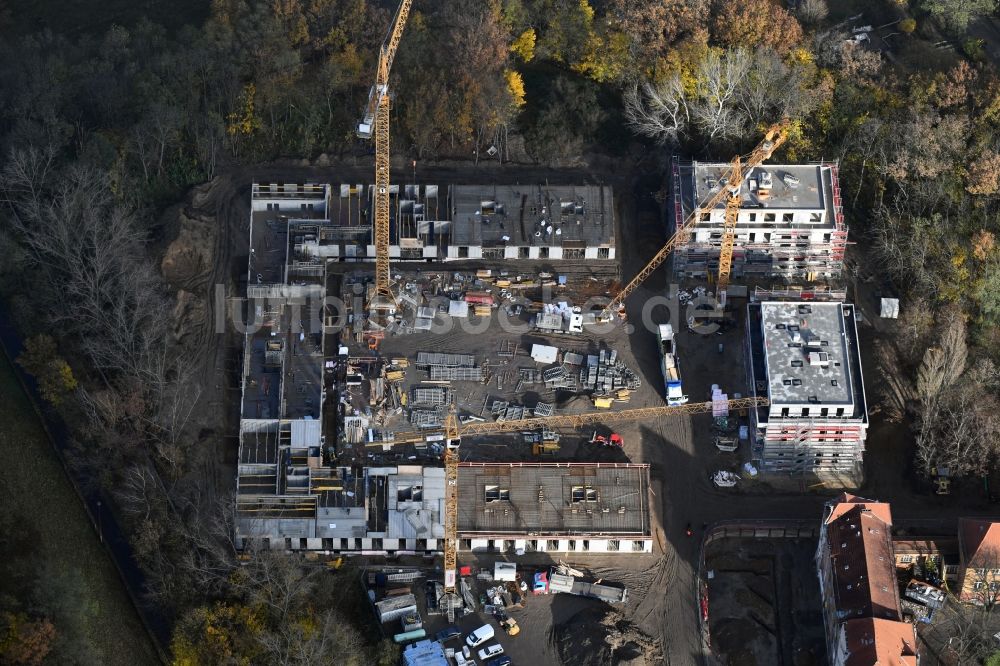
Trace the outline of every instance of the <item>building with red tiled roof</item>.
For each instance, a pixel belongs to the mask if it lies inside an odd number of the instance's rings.
[[[877,618],[861,618],[847,621],[844,626],[848,654],[843,662],[846,666],[917,666],[918,658],[916,647],[916,637],[913,626],[909,623]]]
[[[958,529],[960,565],[958,587],[960,600],[980,605],[993,605],[1000,602],[1000,520],[960,518]]]
[[[907,666],[916,664],[916,638],[913,625],[903,622],[891,534],[892,520],[890,505],[844,493],[827,504],[816,557],[822,598],[829,662],[835,666]]]

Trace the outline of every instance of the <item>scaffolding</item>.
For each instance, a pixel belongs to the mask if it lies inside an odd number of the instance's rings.
[[[449,400],[449,392],[446,388],[438,387],[414,387],[411,391],[411,403],[415,404],[433,406],[439,406],[447,404]]]
[[[738,225],[733,252],[733,275],[812,280],[837,277],[842,273],[848,235],[843,210],[838,165],[834,162],[815,162],[821,170],[821,182],[830,195],[828,215],[832,220],[832,228],[819,239],[813,237],[814,229],[808,225],[778,222],[759,224],[765,236],[763,243],[758,239],[751,240],[745,227]],[[711,238],[707,241],[694,241],[691,237],[675,249],[674,270],[676,275],[705,278],[718,271],[723,241],[723,228],[712,226]],[[675,226],[683,225],[684,217],[680,164],[676,156],[672,162],[673,213]]]

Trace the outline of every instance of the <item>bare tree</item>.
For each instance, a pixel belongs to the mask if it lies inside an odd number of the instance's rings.
[[[925,627],[919,633],[922,642],[929,652],[937,657],[938,663],[961,664],[974,664],[985,663],[986,659],[995,652],[995,640],[992,635],[997,631],[998,617],[993,608],[961,603],[950,600],[945,607],[936,612],[933,623]]]
[[[784,116],[800,117],[815,107],[820,98],[808,88],[802,67],[788,65],[772,49],[759,49],[753,52],[739,47],[722,52],[712,50],[705,54],[695,68],[693,89],[677,73],[657,82],[638,83],[626,90],[624,97],[626,119],[636,132],[668,145],[696,135],[710,143],[741,136],[750,125],[772,122]]]
[[[829,12],[826,0],[801,0],[797,10],[798,17],[807,25],[815,25],[821,23],[827,16]]]
[[[314,619],[315,626],[306,626],[300,622],[283,622],[278,624],[273,631],[263,633],[259,640],[268,655],[268,663],[307,666],[333,663],[352,664],[372,663],[370,651],[361,634],[348,623],[346,619],[329,610],[321,613]]]
[[[997,383],[997,369],[991,361],[984,359],[969,367],[965,315],[955,308],[945,308],[940,315],[942,321],[937,332],[939,344],[926,350],[916,377],[916,397],[920,400],[919,429],[916,440],[916,461],[924,474],[931,475],[936,467],[948,467],[952,476],[983,474],[1000,451],[1000,403],[994,393]]]
[[[745,129],[747,118],[736,109],[741,84],[745,81],[751,66],[750,53],[743,49],[731,49],[723,55],[711,50],[699,65],[697,76],[697,100],[692,106],[691,113],[693,121],[708,142],[741,135]]]
[[[1000,553],[994,548],[986,548],[975,553],[972,560],[966,563],[966,576],[971,576],[972,588],[972,598],[966,600],[991,612],[1000,602]],[[964,588],[961,592],[965,592]]]
[[[150,356],[164,333],[167,315],[159,280],[146,261],[143,249],[144,235],[137,227],[133,212],[114,201],[106,174],[78,164],[54,173],[48,151],[32,148],[12,151],[0,177],[0,188],[8,207],[11,225],[40,271],[42,280],[38,294],[44,301],[52,324],[75,336],[97,369],[140,377],[149,371]]]
[[[936,236],[933,229],[923,223],[916,223],[911,216],[895,214],[885,208],[880,208],[876,213],[873,231],[873,250],[884,269],[891,276],[910,285],[913,290],[932,296],[938,293],[940,286],[933,259],[936,247]]]
[[[946,399],[929,403],[923,407],[921,415],[921,428],[917,438],[917,461],[924,473],[930,475],[936,467],[947,467],[953,476],[977,475],[984,473],[1000,450],[1000,426],[995,411],[998,407],[997,401],[984,396],[978,396],[975,387],[966,387],[965,390],[951,392]]]
[[[948,307],[942,313],[943,324],[939,327],[940,344],[926,351],[917,376],[917,395],[926,405],[936,402],[942,391],[952,386],[965,371],[968,363],[967,328],[964,316],[960,311]]]
[[[934,311],[927,299],[922,295],[906,300],[896,323],[895,330],[896,334],[895,341],[906,362],[911,365],[922,359],[921,352],[928,348],[927,342],[930,336],[934,323]]]
[[[624,97],[625,117],[634,130],[641,135],[652,138],[663,144],[677,144],[681,135],[686,134],[691,118],[687,97],[679,75],[674,75],[656,84],[649,82],[634,85],[625,92]]]

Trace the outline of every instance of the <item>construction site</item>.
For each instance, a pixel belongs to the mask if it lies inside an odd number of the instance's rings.
[[[388,73],[410,5],[403,0],[380,53],[378,74],[358,134],[375,142],[375,175],[371,184],[335,185],[322,182],[255,182],[251,190],[236,501],[237,545],[396,562],[405,557],[429,581],[420,606],[384,621],[383,633],[406,642],[428,637],[412,614],[442,614],[450,622],[484,613],[507,631],[497,607],[469,593],[475,572],[509,561],[528,588],[539,570],[567,558],[617,557],[608,576],[624,581],[669,556],[662,513],[676,489],[728,496],[780,476],[859,468],[867,419],[852,308],[831,281],[841,274],[846,232],[840,207],[836,165],[766,165],[787,135],[785,124],[773,125],[752,152],[723,165],[672,162],[658,214],[668,241],[640,268],[625,253],[638,246],[634,203],[606,184],[547,185],[390,182]],[[641,301],[660,294],[646,283],[657,272],[684,278],[678,297],[649,313]],[[679,453],[697,473],[675,479],[665,462]],[[662,628],[646,624],[644,640],[656,642]]]

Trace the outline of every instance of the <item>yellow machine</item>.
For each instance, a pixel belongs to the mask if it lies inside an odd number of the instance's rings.
[[[725,188],[727,195],[724,227],[719,260],[719,268],[716,293],[719,308],[725,308],[727,290],[730,278],[735,234],[742,199],[741,194],[742,185],[753,168],[763,163],[787,139],[787,120],[770,127],[763,140],[743,163],[739,156],[733,159]],[[758,187],[758,197],[763,198],[770,196],[770,173],[765,183]]]

